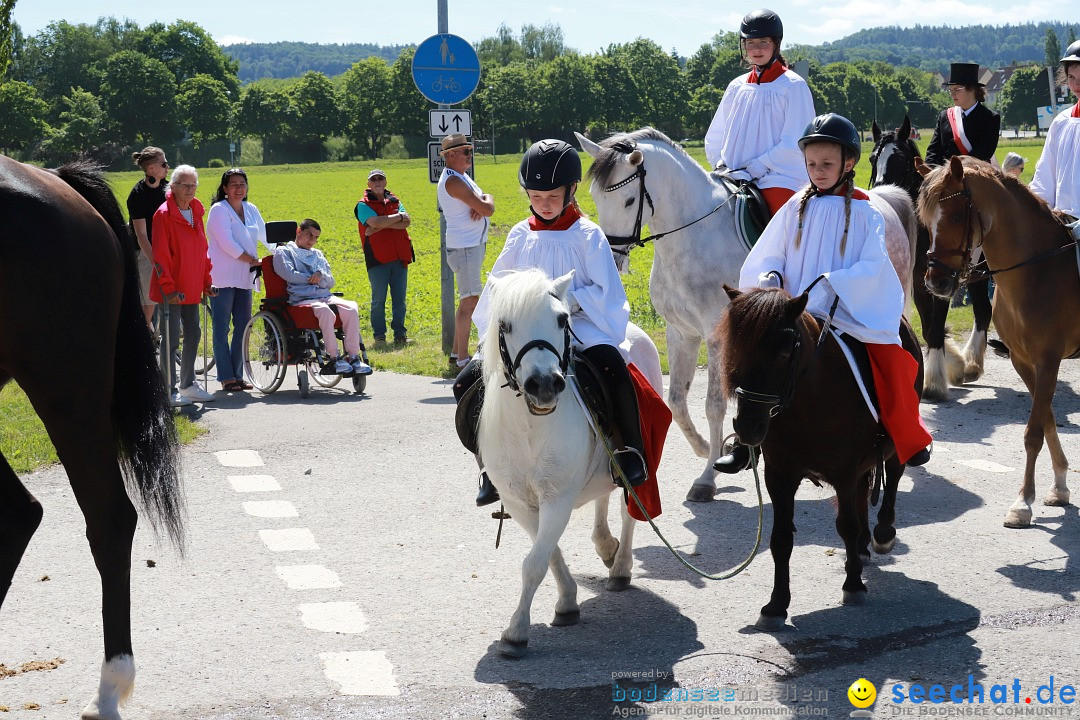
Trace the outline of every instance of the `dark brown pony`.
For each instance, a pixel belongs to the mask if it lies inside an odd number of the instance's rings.
[[[132,690],[134,676],[130,624],[130,554],[137,516],[126,489],[125,480],[157,528],[164,529],[179,546],[183,544],[182,501],[177,472],[178,445],[165,387],[156,365],[153,344],[142,313],[132,240],[114,196],[95,167],[74,163],[51,173],[0,156],[0,387],[13,378],[25,392],[48,431],[86,521],[86,535],[101,578],[104,655],[99,689],[81,717],[119,719],[118,706]],[[42,517],[42,507],[0,455],[0,606],[7,594],[20,559]],[[62,355],[50,357],[43,349],[42,337],[57,338]]]
[[[1032,517],[1035,463],[1045,441],[1049,446],[1054,474],[1054,485],[1043,502],[1048,505],[1068,505],[1070,494],[1065,481],[1069,466],[1059,439],[1052,405],[1061,359],[1080,354],[1080,283],[1073,240],[1061,216],[1014,178],[1006,177],[988,164],[969,157],[954,157],[949,164],[927,173],[919,197],[919,215],[932,234],[925,284],[936,295],[947,298],[960,284],[982,279],[972,266],[972,255],[979,246],[997,286],[993,308],[993,322],[1010,352],[1012,364],[1032,395],[1032,405],[1025,432],[1026,465],[1019,497],[1008,510],[1004,522],[1007,527],[1028,527]]]
[[[891,551],[895,538],[895,503],[897,487],[905,466],[896,459],[894,446],[867,407],[837,340],[831,334],[817,347],[823,323],[805,311],[808,295],[793,298],[782,289],[758,289],[743,293],[724,286],[732,301],[716,332],[723,348],[723,377],[727,396],[737,398],[737,412],[733,423],[739,442],[760,449],[764,459],[764,475],[774,514],[770,548],[774,563],[774,585],[769,603],[762,608],[757,627],[776,631],[784,626],[790,599],[789,561],[793,546],[795,493],[803,478],[833,485],[837,501],[836,527],[845,545],[846,555],[842,600],[845,605],[865,603],[867,589],[860,577],[864,563],[869,561],[869,542],[879,554]],[[869,529],[868,500],[872,472],[883,458],[885,472],[883,501],[872,536]],[[922,352],[910,327],[905,320],[899,332],[904,346],[920,364],[915,390],[922,390]]]

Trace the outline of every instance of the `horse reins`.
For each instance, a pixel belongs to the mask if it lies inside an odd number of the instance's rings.
[[[654,204],[645,184],[646,171],[643,159],[633,174],[619,182],[601,189],[606,193],[620,189],[635,180],[639,179],[639,189],[635,222],[632,234],[627,236],[606,235],[613,253],[627,256],[634,247],[643,247],[647,242],[658,239],[682,230],[695,224],[717,212],[735,197],[733,193],[723,202],[702,216],[677,228],[667,231],[650,235],[644,238],[641,237],[644,203],[648,203],[651,215],[655,214]],[[636,145],[621,141],[613,146],[613,150],[628,154],[635,149]]]
[[[1068,251],[1077,245],[1076,240],[1006,268],[980,270],[976,269],[977,263],[971,261],[972,250],[975,248],[973,214],[979,221],[980,241],[985,232],[980,213],[974,203],[968,183],[964,178],[962,190],[939,198],[939,204],[958,197],[966,198],[965,211],[965,236],[964,243],[960,249],[938,250],[927,253],[928,268],[944,271],[948,277],[956,279],[959,284],[968,285],[987,280],[1000,273],[1006,272],[1045,260]],[[937,258],[950,255],[962,255],[961,268],[953,269]]]

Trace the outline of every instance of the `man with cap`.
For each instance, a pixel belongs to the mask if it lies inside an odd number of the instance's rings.
[[[407,229],[411,221],[399,199],[387,189],[387,179],[383,170],[374,169],[369,172],[365,193],[359,200],[354,211],[356,217],[371,289],[370,315],[373,334],[376,343],[385,343],[387,330],[385,312],[387,294],[389,289],[392,307],[391,324],[395,345],[402,346],[409,341],[405,325],[407,280],[408,266],[416,257]]]
[[[952,63],[950,76],[946,84],[955,106],[940,113],[932,139],[927,149],[925,162],[929,165],[943,165],[956,155],[970,155],[986,162],[991,162],[997,147],[1000,133],[1000,116],[987,108],[984,103],[986,95],[984,84],[979,81],[979,65],[975,63]]]
[[[450,358],[452,365],[461,368],[470,360],[469,341],[473,313],[482,291],[481,268],[485,253],[490,218],[494,211],[492,196],[483,192],[466,172],[471,165],[473,145],[463,134],[455,133],[442,138],[440,154],[446,163],[437,186],[438,203],[446,224],[446,249],[447,263],[455,274],[459,297],[459,305],[456,314],[454,340]]]

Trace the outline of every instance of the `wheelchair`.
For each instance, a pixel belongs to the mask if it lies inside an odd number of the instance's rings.
[[[308,398],[311,380],[325,388],[334,388],[345,375],[320,375],[320,368],[329,358],[312,308],[293,306],[288,303],[287,283],[274,271],[272,254],[261,259],[261,271],[265,293],[257,313],[252,316],[243,333],[244,371],[250,383],[263,394],[274,393],[283,383],[290,365],[296,368],[300,397]],[[294,239],[297,222],[268,222],[267,227],[268,242],[276,245]],[[351,380],[354,391],[359,394],[365,392],[367,381],[366,375],[352,375]],[[344,339],[339,318],[335,324],[335,334],[341,344]],[[361,358],[368,363],[366,349],[361,342]]]

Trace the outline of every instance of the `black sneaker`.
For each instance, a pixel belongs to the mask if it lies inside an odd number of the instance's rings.
[[[931,458],[931,451],[930,447],[926,447],[918,452],[910,458],[906,463],[907,466],[921,466],[926,464]]]
[[[475,502],[478,507],[482,507],[499,501],[500,497],[498,491],[491,482],[486,473],[482,471],[480,475],[480,488]]]
[[[719,472],[727,474],[734,474],[750,468],[751,462],[750,448],[742,444],[735,444],[731,451],[727,454],[717,459],[713,465],[713,469]]]
[[[638,487],[648,480],[648,472],[643,455],[636,448],[629,447],[615,451],[614,456],[614,462],[631,487]],[[622,485],[620,474],[615,467],[611,467],[613,482],[617,485]]]

